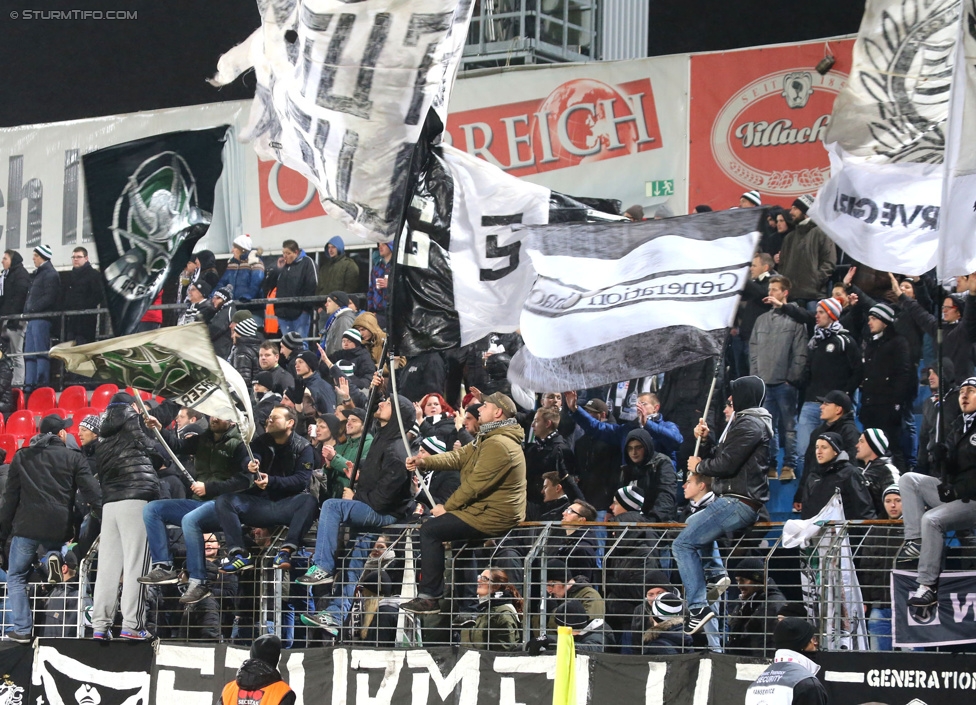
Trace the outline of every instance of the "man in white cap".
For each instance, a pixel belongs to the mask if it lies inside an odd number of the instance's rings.
[[[259,297],[261,293],[261,287],[265,274],[264,265],[257,251],[253,249],[253,244],[249,235],[243,234],[235,238],[232,244],[232,257],[228,262],[225,270],[216,287],[218,289],[231,286],[235,297],[238,301],[247,301]]]
[[[790,279],[793,285],[792,299],[799,304],[811,309],[827,292],[826,285],[835,268],[837,260],[836,246],[822,230],[806,215],[815,200],[811,195],[803,195],[795,200],[790,210],[796,224],[795,229],[786,235],[780,252],[776,258],[778,273]]]
[[[761,196],[757,190],[751,190],[742,194],[740,198],[739,205],[740,208],[748,208],[759,207],[762,205]]]
[[[31,276],[31,283],[24,310],[24,314],[36,314],[56,311],[59,306],[61,290],[60,278],[51,261],[53,253],[48,245],[39,244],[33,249],[33,259],[36,270]],[[25,337],[24,351],[25,355],[25,373],[24,388],[28,393],[38,387],[48,386],[50,374],[50,361],[46,354],[50,349],[50,319],[33,318],[28,320]],[[31,353],[46,353],[41,355]]]

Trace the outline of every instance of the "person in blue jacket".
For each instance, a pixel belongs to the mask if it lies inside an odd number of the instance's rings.
[[[243,234],[234,239],[232,246],[232,257],[228,262],[225,270],[217,284],[217,289],[231,285],[234,297],[237,301],[247,301],[260,297],[265,273],[264,265],[258,253],[253,247],[252,241],[249,235]]]

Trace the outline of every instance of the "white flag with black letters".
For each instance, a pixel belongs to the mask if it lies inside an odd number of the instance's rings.
[[[759,213],[752,209],[739,209],[633,223],[573,223],[523,228],[523,246],[538,275],[522,309],[520,330],[526,345],[514,358],[509,371],[510,381],[530,390],[582,389],[661,372],[722,353],[758,241]]]
[[[411,157],[431,107],[446,125],[447,105],[475,0],[305,0],[299,3],[261,2],[262,26],[243,43],[222,56],[213,83],[223,86],[253,66],[257,82],[249,126],[242,138],[252,141],[259,156],[277,161],[307,177],[317,188],[325,210],[359,236],[384,243],[392,239],[406,201]]]

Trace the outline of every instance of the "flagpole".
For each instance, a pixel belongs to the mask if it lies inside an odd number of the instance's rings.
[[[165,449],[175,465],[190,482],[191,484],[197,481],[188,472],[169,445],[166,442],[158,429],[152,426],[152,430],[156,438]],[[148,419],[150,415],[138,390],[136,390],[135,401],[140,408],[144,419]]]
[[[722,357],[718,355],[714,364],[713,373],[713,377],[702,416],[702,422],[706,419],[711,405],[721,363]],[[701,442],[701,436],[696,439],[695,449],[693,455],[698,458]]]
[[[359,465],[363,456],[368,428],[374,414],[378,398],[377,387],[371,384],[367,400],[365,411],[365,417],[363,423],[363,431],[360,437],[353,465],[352,473],[350,479],[350,489],[354,490],[358,474]],[[387,336],[382,346],[380,359],[381,363],[386,354],[389,337]]]

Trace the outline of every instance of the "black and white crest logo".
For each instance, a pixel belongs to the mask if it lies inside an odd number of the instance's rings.
[[[880,40],[868,39],[863,44],[872,68],[861,71],[860,78],[863,86],[876,101],[879,118],[870,124],[871,133],[880,145],[874,149],[894,162],[942,163],[945,146],[945,124],[952,77],[953,51],[961,6],[958,0],[906,0],[901,3],[894,3],[882,13],[882,33]]]
[[[783,96],[789,108],[794,109],[801,109],[805,107],[810,97],[813,93],[813,80],[810,72],[791,72],[784,75],[783,84]]]

